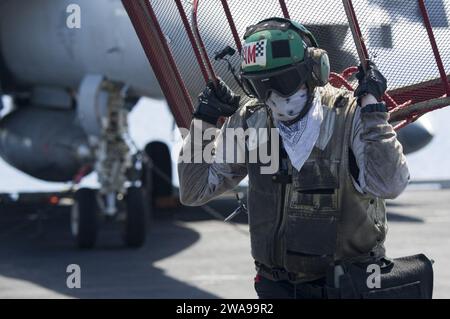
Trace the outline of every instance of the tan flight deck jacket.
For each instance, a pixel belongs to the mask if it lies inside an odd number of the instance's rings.
[[[399,196],[408,184],[409,173],[405,157],[392,126],[388,122],[388,114],[383,112],[362,113],[351,93],[343,89],[337,89],[328,85],[318,89],[322,100],[324,116],[319,137],[309,158],[299,172],[288,162],[289,178],[287,182],[278,182],[275,174],[261,174],[261,168],[267,164],[249,162],[247,155],[245,163],[198,163],[199,155],[210,141],[201,141],[201,146],[192,152],[193,145],[200,142],[192,137],[195,130],[200,131],[212,126],[198,120],[192,122],[189,135],[185,138],[181,155],[185,157],[189,149],[191,159],[197,158],[197,163],[184,163],[179,161],[178,168],[180,187],[180,197],[183,204],[193,206],[202,205],[228,190],[232,189],[248,175],[249,179],[248,202],[252,255],[256,261],[268,267],[285,269],[306,280],[323,276],[328,266],[337,260],[365,260],[369,258],[385,256],[384,243],[387,230],[385,200]],[[226,128],[257,128],[273,126],[267,107],[251,100],[226,121],[216,137],[227,133]],[[225,143],[217,142],[216,148],[224,147]],[[249,152],[249,143],[245,142],[245,152]],[[268,145],[272,138],[280,138],[269,134]]]

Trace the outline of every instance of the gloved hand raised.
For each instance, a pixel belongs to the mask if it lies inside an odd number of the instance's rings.
[[[359,67],[359,72],[355,75],[359,83],[358,87],[354,93],[354,96],[357,97],[359,102],[364,95],[369,94],[373,95],[376,99],[380,102],[387,89],[387,81],[385,77],[381,73],[373,62],[369,61],[367,70],[365,73],[361,65]]]
[[[198,104],[193,116],[216,126],[218,119],[222,116],[228,117],[234,114],[239,107],[240,96],[235,94],[220,78],[216,88],[211,81],[198,97]]]

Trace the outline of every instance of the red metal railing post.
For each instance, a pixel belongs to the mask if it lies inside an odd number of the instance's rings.
[[[279,0],[280,6],[282,10],[283,14],[286,19],[290,19],[290,15],[286,5],[285,0]]]
[[[197,45],[190,25],[182,4],[180,0],[175,0],[180,16],[186,31],[192,47],[198,63],[205,81],[206,82],[209,80],[208,75],[208,73],[202,60],[201,54]]]
[[[369,57],[368,51],[364,41],[357,17],[351,0],[342,0],[344,7],[348,20],[350,29],[351,29],[354,40],[360,61],[364,70],[366,70]]]
[[[236,46],[240,54],[242,47],[239,35],[237,31],[236,26],[233,19],[231,12],[228,5],[227,0],[221,0],[222,5],[224,9],[224,11],[231,29],[234,40],[236,44]]]
[[[192,17],[192,28],[194,33],[194,37],[198,47],[201,54],[201,56],[207,71],[209,80],[211,80],[216,84],[218,80],[213,67],[207,53],[206,48],[201,37],[198,26],[198,18],[197,20],[198,14],[199,0],[194,0],[193,4]]]
[[[192,115],[193,106],[191,99],[185,86],[167,43],[164,34],[163,34],[153,8],[148,0],[121,0],[130,18],[155,75],[160,85],[165,97],[179,127],[189,127]]]
[[[418,0],[419,7],[422,15],[424,24],[427,31],[432,48],[436,61],[437,66],[439,70],[440,76],[443,83],[444,89],[447,95],[450,96],[450,85],[447,79],[447,75],[443,64],[433,31],[431,24],[426,6],[423,0]]]

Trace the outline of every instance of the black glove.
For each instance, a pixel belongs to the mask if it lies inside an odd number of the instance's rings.
[[[222,116],[228,117],[234,114],[239,107],[240,96],[235,94],[220,78],[216,88],[211,81],[207,86],[198,98],[199,102],[193,116],[216,126],[218,119]]]
[[[367,94],[372,94],[380,102],[387,89],[387,81],[385,77],[381,73],[373,62],[369,61],[367,70],[365,73],[361,65],[358,67],[359,71],[356,75],[359,83],[358,87],[354,93],[354,96],[358,98],[358,103],[362,97]]]

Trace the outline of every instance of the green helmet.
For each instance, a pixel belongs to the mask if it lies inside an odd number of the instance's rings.
[[[275,91],[282,96],[289,96],[296,92],[302,84],[307,84],[310,89],[327,84],[330,71],[328,56],[326,51],[319,49],[315,37],[302,25],[287,19],[279,18],[271,18],[262,21],[255,25],[248,28],[244,37],[245,41],[242,50],[241,76],[243,83],[253,94],[262,99],[266,98],[271,91]]]

